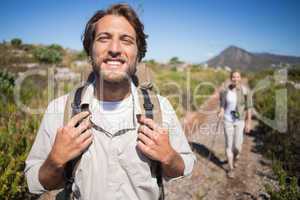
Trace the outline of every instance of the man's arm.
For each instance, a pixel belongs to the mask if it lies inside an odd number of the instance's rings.
[[[90,129],[90,122],[88,116],[90,112],[83,112],[74,116],[65,127],[58,129],[52,149],[44,163],[42,165],[39,171],[39,180],[42,185],[45,189],[50,190],[61,188],[64,184],[64,167],[67,162],[78,156],[82,152],[91,144],[92,140],[92,133]],[[83,119],[85,120],[77,127],[75,126]]]
[[[80,113],[72,118],[68,124],[63,128],[58,128],[60,122],[60,118],[63,119],[61,114],[56,111],[53,113],[54,106],[60,105],[62,98],[49,104],[42,121],[33,145],[29,154],[26,160],[26,166],[24,171],[26,176],[29,190],[32,193],[40,194],[46,190],[56,189],[61,188],[64,184],[64,167],[65,163],[80,154],[80,152],[88,146],[92,139],[91,132],[87,127],[89,127],[88,122],[82,122],[79,126],[75,128],[75,125],[89,114],[87,113]],[[52,146],[51,141],[55,135],[55,139]],[[54,132],[58,129],[57,133]]]
[[[48,156],[48,157],[45,161],[40,168],[39,173],[39,181],[44,188],[48,190],[51,190],[61,188],[64,186],[64,166],[59,166],[59,164],[55,163],[55,162],[51,156]]]
[[[168,177],[177,177],[182,176],[184,175],[184,171],[185,167],[184,162],[181,156],[174,150],[169,154],[171,155],[166,156],[164,160],[161,162],[162,164],[163,173]]]

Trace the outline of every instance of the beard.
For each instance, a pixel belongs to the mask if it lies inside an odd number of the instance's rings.
[[[101,80],[107,83],[118,84],[131,81],[133,75],[135,74],[136,70],[136,64],[138,63],[134,62],[133,64],[129,64],[129,65],[127,69],[128,70],[122,71],[110,69],[101,69],[101,65],[103,62],[102,60],[94,59],[94,57],[92,60],[92,64],[93,70],[96,75]]]
[[[126,72],[115,71],[111,70],[98,70],[98,72],[97,72],[99,76],[103,81],[111,83],[120,83],[126,81],[128,81],[130,78],[130,74]]]

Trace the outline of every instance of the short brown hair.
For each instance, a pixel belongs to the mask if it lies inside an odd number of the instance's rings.
[[[82,35],[83,45],[84,49],[88,56],[91,57],[91,48],[94,41],[95,33],[95,25],[98,20],[107,15],[114,15],[121,16],[125,17],[134,29],[136,33],[137,37],[136,39],[138,50],[138,61],[141,61],[142,59],[145,55],[147,50],[147,46],[146,39],[148,37],[144,32],[144,26],[140,20],[139,19],[135,11],[127,4],[115,4],[111,6],[106,10],[98,10],[90,19],[87,23],[85,29],[83,36]]]

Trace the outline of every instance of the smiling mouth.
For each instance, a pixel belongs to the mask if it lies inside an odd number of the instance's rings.
[[[114,66],[119,66],[124,64],[125,62],[125,60],[123,59],[105,59],[104,62],[106,64]]]

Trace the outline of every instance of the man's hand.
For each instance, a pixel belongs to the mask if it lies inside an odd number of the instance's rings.
[[[66,126],[58,129],[54,143],[52,149],[47,158],[41,167],[39,171],[39,181],[45,188],[49,190],[56,189],[63,186],[64,180],[63,174],[64,170],[64,165],[70,160],[78,156],[91,144],[92,140],[92,133],[90,129],[91,125],[88,116],[90,112],[81,112],[73,117]],[[79,122],[80,124],[76,126]]]
[[[147,156],[153,160],[156,160],[164,163],[167,156],[172,154],[174,150],[172,148],[169,142],[169,138],[168,131],[165,129],[161,128],[151,119],[141,116],[140,120],[139,121],[142,125],[139,127],[138,132],[138,148]]]
[[[165,175],[172,177],[175,177],[183,175],[184,168],[184,164],[182,159],[180,155],[174,150],[170,144],[168,130],[160,127],[151,119],[141,116],[139,121],[142,125],[138,128],[138,142],[137,147],[148,157],[153,160],[160,161],[162,165]]]
[[[55,140],[51,151],[50,156],[55,163],[59,166],[63,166],[65,164],[70,160],[71,160],[79,155],[90,145],[92,141],[92,137],[91,124],[89,118],[89,112],[82,112],[71,118],[71,119],[64,128],[59,128],[57,132]],[[79,125],[76,127],[77,123]]]

